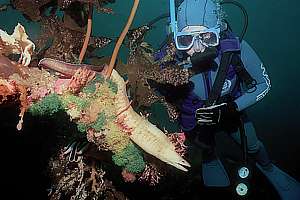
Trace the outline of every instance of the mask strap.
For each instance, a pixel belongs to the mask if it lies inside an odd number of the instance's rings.
[[[177,24],[176,17],[175,4],[175,0],[170,0],[170,12],[171,22],[171,26],[174,36],[175,39],[177,32]]]

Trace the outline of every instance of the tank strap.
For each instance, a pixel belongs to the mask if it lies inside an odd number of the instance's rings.
[[[256,86],[257,85],[257,81],[252,77],[246,69],[243,63],[239,54],[234,54],[232,59],[232,63],[231,63],[234,68],[235,71],[237,75],[240,79],[246,85],[247,89],[250,89]]]
[[[235,52],[226,51],[228,52],[223,53],[222,57],[221,58],[219,69],[215,80],[210,93],[207,100],[205,105],[208,106],[214,105],[218,100],[220,96],[228,70],[231,63],[232,57],[234,53]]]

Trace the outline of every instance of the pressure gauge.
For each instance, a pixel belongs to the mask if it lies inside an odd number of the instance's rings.
[[[246,167],[242,167],[238,170],[238,174],[240,178],[244,179],[248,177],[250,172],[249,173],[249,169]]]
[[[247,185],[243,183],[239,183],[236,187],[236,191],[238,195],[243,196],[245,196],[247,194],[248,190],[248,189]]]

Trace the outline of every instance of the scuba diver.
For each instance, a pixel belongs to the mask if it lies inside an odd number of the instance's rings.
[[[192,74],[188,84],[178,87],[159,83],[152,80],[148,80],[149,85],[162,95],[177,105],[180,111],[180,124],[188,140],[193,144],[201,148],[203,156],[202,163],[202,173],[204,185],[216,187],[225,187],[231,184],[223,164],[215,153],[215,134],[219,132],[225,132],[239,144],[246,140],[246,154],[255,159],[257,168],[264,174],[277,191],[281,199],[292,200],[300,199],[300,186],[298,182],[280,169],[271,162],[263,144],[257,137],[253,124],[247,117],[244,111],[264,98],[270,90],[271,84],[264,65],[255,52],[247,42],[238,39],[231,30],[227,22],[222,18],[220,4],[212,0],[184,0],[178,1],[170,0],[170,8],[171,28],[176,49],[176,62]],[[248,169],[244,167],[244,173],[249,173]],[[242,139],[241,132],[245,133]]]

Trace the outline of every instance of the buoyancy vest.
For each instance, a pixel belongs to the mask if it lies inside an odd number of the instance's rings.
[[[255,83],[255,81],[249,74],[244,67],[240,57],[240,43],[238,38],[234,37],[234,36],[230,31],[227,35],[220,40],[220,44],[218,48],[218,52],[219,60],[222,60],[222,56],[226,53],[231,52],[233,53],[229,64],[226,76],[230,79],[230,77],[237,76],[239,80],[244,82],[251,87],[251,84]],[[196,95],[197,91],[194,90],[198,87],[194,87],[182,101],[180,107],[180,123],[182,127],[183,131],[189,131],[193,129],[196,125],[196,121],[195,114],[197,109],[204,106],[207,102]],[[239,81],[236,81],[234,89],[230,91],[229,96],[234,99],[241,95],[240,86]],[[199,84],[203,83],[202,80],[197,81],[197,80],[193,79],[194,84],[200,83]],[[223,65],[220,62],[219,66]],[[222,102],[227,101],[223,99]],[[224,82],[220,84],[224,85]]]

